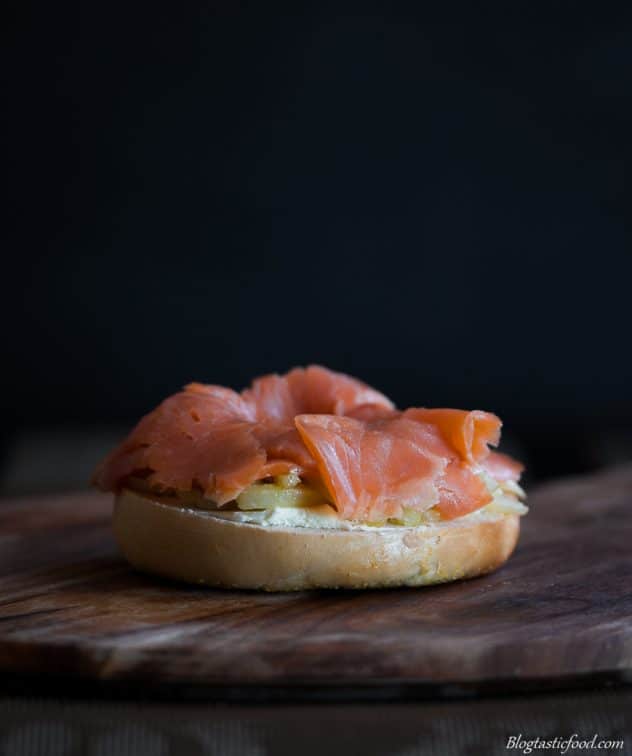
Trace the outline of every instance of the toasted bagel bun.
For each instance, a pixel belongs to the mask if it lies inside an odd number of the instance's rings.
[[[254,589],[270,591],[292,591],[319,588],[346,588],[351,589],[430,585],[484,574],[502,565],[512,553],[517,541],[520,527],[518,515],[483,515],[415,527],[396,526],[343,529],[265,526],[225,519],[209,511],[192,509],[125,489],[116,496],[113,521],[115,536],[126,559],[139,570],[187,582],[225,588]]]

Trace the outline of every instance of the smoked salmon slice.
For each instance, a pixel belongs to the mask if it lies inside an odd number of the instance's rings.
[[[524,465],[506,454],[493,451],[481,462],[481,466],[491,477],[500,482],[509,481],[518,481],[524,469]]]
[[[305,444],[316,460],[322,478],[339,512],[344,518],[374,521],[400,516],[405,508],[426,510],[439,502],[436,480],[444,473],[448,460],[445,455],[436,450],[443,444],[432,427],[402,418],[368,421],[334,415],[301,415],[296,418],[297,427]]]
[[[295,368],[287,374],[286,379],[297,404],[298,414],[323,414],[344,415],[361,406],[366,405],[390,410],[394,408],[393,402],[381,393],[360,381],[345,374],[337,373],[320,366],[313,365],[306,368]]]
[[[405,415],[366,421],[351,418],[322,415],[304,415],[296,417],[296,424],[306,445],[316,460],[322,478],[338,510],[345,518],[375,521],[401,517],[406,509],[424,511],[434,506],[444,519],[451,519],[479,508],[491,500],[491,495],[483,481],[457,459],[435,425],[410,419]]]
[[[188,491],[196,489],[221,504],[231,500],[258,477],[267,460],[265,449],[255,435],[251,409],[237,393],[218,387],[204,387],[199,384],[193,384],[166,400],[156,409],[144,417],[124,442],[107,457],[96,474],[97,485],[106,490],[115,490],[131,476],[141,476],[158,491]]]
[[[306,368],[295,368],[284,376],[272,374],[254,380],[251,387],[242,392],[243,399],[252,407],[255,414],[261,422],[276,421],[292,425],[295,417],[300,414],[322,414],[345,415],[362,406],[377,407],[392,411],[394,405],[387,397],[358,380],[349,376],[331,371],[320,366],[313,365]]]
[[[497,446],[500,439],[501,420],[493,414],[481,411],[466,411],[455,409],[438,409],[412,408],[405,411],[404,416],[423,422],[430,423],[437,427],[447,442],[459,455],[461,459],[470,463],[485,458],[489,453],[489,445]]]
[[[220,507],[233,500],[247,487],[266,478],[294,472],[325,490],[343,518],[373,522],[400,516],[407,510],[422,512],[432,507],[444,519],[453,519],[483,506],[492,498],[480,470],[499,480],[518,480],[522,467],[514,459],[488,449],[499,442],[501,421],[493,414],[479,411],[413,408],[400,413],[386,396],[355,378],[317,366],[294,369],[284,375],[268,375],[257,379],[241,393],[220,386],[191,383],[146,415],[117,449],[107,456],[94,475],[95,483],[104,490],[117,490],[139,477],[154,491],[167,493],[197,491]]]

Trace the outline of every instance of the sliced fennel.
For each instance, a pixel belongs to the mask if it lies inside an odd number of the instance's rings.
[[[335,515],[335,509],[325,488],[312,480],[309,485],[302,483],[297,472],[291,471],[284,475],[274,477],[271,482],[251,484],[229,506],[219,508],[226,511],[234,510],[271,512],[275,509],[310,509],[314,511],[328,509]],[[520,500],[526,496],[523,490],[515,481],[505,481],[499,482],[480,470],[479,474],[493,497],[489,503],[471,514],[477,513],[495,515],[512,514],[523,515],[529,510]],[[423,511],[406,507],[400,517],[393,517],[380,521],[362,523],[367,527],[381,527],[388,525],[407,527],[415,527],[440,522],[441,518],[436,509],[432,507]],[[217,505],[197,492],[174,492],[174,497],[180,504],[207,509],[217,509]],[[138,480],[138,490],[150,489],[143,480]]]
[[[278,507],[287,507],[304,508],[326,503],[322,495],[313,489],[303,485],[297,485],[288,488],[272,483],[265,483],[252,485],[241,493],[236,500],[238,508],[242,510],[259,510],[272,509]]]
[[[274,483],[282,488],[290,488],[298,486],[301,482],[300,476],[296,470],[292,470],[284,475],[276,476],[274,479]]]
[[[500,485],[501,490],[508,494],[513,494],[516,498],[521,499],[526,499],[526,493],[522,487],[515,481],[511,480],[503,481]]]
[[[398,525],[406,527],[416,527],[421,525],[425,525],[440,521],[440,516],[433,508],[422,511],[409,508],[404,508],[401,516],[396,518],[389,518],[387,522],[394,525]]]
[[[521,502],[512,495],[499,495],[494,497],[492,501],[480,510],[494,514],[512,514],[523,515],[528,512],[528,507]]]

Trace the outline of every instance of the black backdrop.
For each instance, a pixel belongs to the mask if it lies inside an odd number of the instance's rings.
[[[612,427],[632,426],[630,337],[632,112],[632,5],[624,3],[373,4],[295,3],[283,11],[264,2],[251,6],[225,1],[140,10],[136,3],[117,11],[108,3],[18,8],[10,19],[5,103],[9,124],[9,216],[3,291],[5,363],[2,398],[5,436],[23,425],[129,422],[190,379],[242,386],[254,375],[315,361],[355,374],[389,393],[400,404],[475,406],[497,411],[523,441],[543,474],[578,467],[578,440]]]

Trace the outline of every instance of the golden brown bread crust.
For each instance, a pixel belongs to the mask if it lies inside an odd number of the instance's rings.
[[[115,535],[126,560],[140,570],[183,581],[219,587],[284,591],[318,588],[372,588],[427,585],[480,575],[493,570],[505,562],[515,547],[519,532],[519,516],[501,515],[495,518],[449,522],[428,526],[337,530],[310,528],[281,528],[235,522],[215,517],[211,513],[182,508],[125,489],[116,497],[113,522]]]

